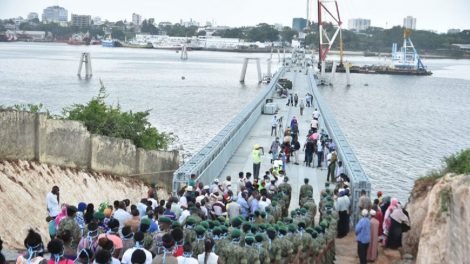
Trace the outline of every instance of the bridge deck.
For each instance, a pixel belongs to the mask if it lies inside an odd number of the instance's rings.
[[[239,171],[252,172],[253,168],[251,156],[251,152],[254,145],[258,144],[264,148],[265,154],[262,158],[260,173],[260,178],[272,165],[270,162],[271,156],[268,152],[271,144],[275,137],[271,135],[271,127],[272,115],[261,115],[257,122],[246,138],[229,161],[219,177],[223,179],[228,175],[232,175],[232,182],[237,180]],[[291,157],[291,161],[286,168],[286,172],[293,190],[290,210],[297,208],[298,204],[300,187],[304,183],[304,178],[308,178],[310,183],[314,189],[314,199],[318,203],[320,195],[320,190],[324,188],[324,184],[326,180],[326,175],[327,171],[325,165],[322,170],[318,168],[307,167],[303,164],[305,152],[300,150],[298,154],[300,166],[293,164],[293,157]],[[305,107],[303,116],[300,116],[300,111],[299,107],[286,106],[287,98],[277,98],[275,97],[273,101],[280,107],[276,117],[283,116],[283,127],[286,128],[290,122],[293,116],[297,117],[299,125],[299,142],[302,147],[306,140],[306,135],[309,129],[314,108]],[[294,72],[294,67],[290,72],[286,72],[283,78],[287,78],[293,82],[293,88],[288,92],[297,93],[299,97],[299,104],[301,99],[305,100],[305,96],[307,92],[311,93],[308,77],[304,72]],[[312,162],[316,165],[317,159],[315,154]],[[323,122],[320,119],[320,126]]]

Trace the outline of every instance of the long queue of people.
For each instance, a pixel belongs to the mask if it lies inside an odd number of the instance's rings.
[[[336,235],[336,221],[334,215],[320,212],[322,220],[318,225],[314,223],[317,206],[313,198],[313,189],[306,180],[301,189],[299,208],[288,213],[292,192],[288,177],[281,175],[275,176],[267,174],[262,179],[269,184],[262,184],[251,177],[250,173],[240,173],[238,181],[232,183],[230,176],[223,183],[216,179],[209,186],[196,181],[194,174],[178,195],[165,200],[157,200],[155,189],[150,189],[147,197],[134,204],[127,199],[116,201],[112,204],[103,203],[96,207],[92,204],[80,203],[76,206],[60,203],[59,186],[54,186],[51,192],[47,194],[48,222],[50,241],[46,244],[38,232],[30,229],[24,241],[25,253],[17,257],[17,264],[43,263],[54,264],[83,263],[110,264],[200,263],[310,263],[315,259],[320,259],[319,263],[325,263],[331,260],[333,255],[320,252],[332,252],[331,248],[326,250],[326,243],[330,244]],[[330,196],[328,202],[332,205],[333,201]]]
[[[324,129],[320,129],[319,122],[320,113],[316,108],[313,113],[309,128],[305,135],[305,143],[301,144],[299,140],[299,122],[295,116],[291,119],[288,127],[282,133],[283,137],[281,141],[277,134],[277,127],[279,122],[276,116],[273,117],[272,124],[271,134],[276,136],[270,145],[269,152],[272,155],[271,162],[274,168],[280,168],[285,171],[285,164],[292,163],[299,166],[301,162],[300,152],[304,152],[302,164],[308,167],[316,167],[322,169],[327,168],[327,181],[331,182],[340,181],[343,174],[344,176],[344,168],[341,161],[338,161],[336,150],[336,145],[333,140],[329,136]],[[254,148],[252,155],[254,164],[260,164],[260,159],[257,150],[260,146]],[[283,127],[279,127],[280,132]],[[316,162],[314,161],[315,156]]]

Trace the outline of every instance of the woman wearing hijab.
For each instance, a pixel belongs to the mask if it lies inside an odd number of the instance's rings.
[[[390,204],[390,205],[385,212],[383,223],[384,240],[383,243],[385,244],[387,243],[387,239],[391,225],[391,220],[390,216],[391,214],[397,206],[398,202],[398,199],[396,198],[392,198]]]
[[[16,261],[16,264],[44,264],[48,262],[43,258],[44,248],[43,243],[41,237],[38,233],[31,229],[30,229],[27,236],[24,241],[24,245],[27,251],[23,254],[19,256]]]
[[[402,225],[409,227],[410,224],[408,216],[405,214],[400,203],[398,203],[396,207],[391,214],[390,217],[391,224],[388,232],[388,236],[386,246],[387,248],[396,249],[400,248],[402,245],[402,234],[403,232]]]
[[[61,209],[60,213],[56,216],[55,221],[54,219],[56,226],[56,228],[58,228],[61,220],[67,217],[67,209],[68,205],[67,204],[63,204],[61,208]]]

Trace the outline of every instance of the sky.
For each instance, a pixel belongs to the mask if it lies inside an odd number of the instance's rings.
[[[137,13],[146,18],[155,18],[156,22],[166,21],[173,22],[195,20],[203,24],[207,21],[215,22],[216,25],[239,26],[250,26],[263,22],[271,24],[277,23],[287,26],[292,26],[292,17],[306,17],[306,6],[307,0],[168,0],[49,0],[0,0],[0,18],[26,17],[29,12],[36,12],[41,16],[43,9],[48,6],[59,5],[65,8],[71,13],[99,16],[104,20],[114,21],[126,19],[130,22],[133,12]],[[338,0],[341,17],[346,29],[348,18],[360,18],[371,19],[371,25],[380,27],[389,28],[395,25],[402,25],[404,16],[414,16],[417,21],[416,25],[417,29],[432,30],[444,32],[451,28],[470,29],[470,0]],[[316,22],[316,0],[312,0],[311,9],[312,19]]]

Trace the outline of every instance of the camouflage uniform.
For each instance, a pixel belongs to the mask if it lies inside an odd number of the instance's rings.
[[[205,252],[205,247],[204,242],[206,229],[201,225],[199,225],[195,227],[196,238],[195,241],[192,242],[193,255],[196,256]]]
[[[312,186],[308,184],[303,184],[300,189],[299,200],[299,206],[302,207],[304,203],[306,198],[312,198],[313,196],[313,188]]]
[[[66,217],[60,221],[58,232],[58,234],[66,230],[70,231],[72,236],[71,248],[75,249],[75,251],[78,247],[78,243],[80,242],[81,236],[81,231],[79,225],[76,223],[75,218],[70,217]]]
[[[259,253],[258,249],[254,246],[254,243],[255,239],[253,235],[254,234],[247,234],[245,237],[245,247],[243,248],[245,251],[245,255],[247,259],[247,263],[252,264],[261,264]]]
[[[285,217],[288,215],[288,209],[290,204],[292,191],[292,187],[287,182],[288,178],[286,176],[284,179],[285,182],[281,183],[278,188],[281,193],[283,193],[282,200],[282,216]]]
[[[226,256],[227,257],[223,260],[225,264],[248,264],[248,261],[244,248],[239,245],[241,232],[237,229],[234,229],[231,233],[230,237],[231,241],[222,251],[224,256]]]

